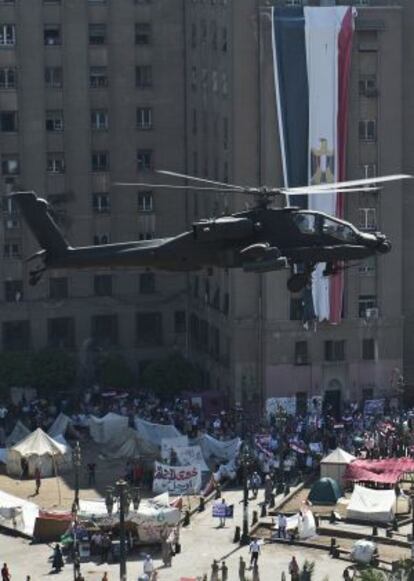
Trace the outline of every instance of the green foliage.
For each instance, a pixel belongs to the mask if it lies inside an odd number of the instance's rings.
[[[363,581],[387,581],[387,577],[385,574],[378,570],[371,567],[369,567],[359,571],[357,578],[358,580]]]
[[[182,392],[190,390],[193,391],[197,389],[200,384],[200,377],[197,368],[180,354],[176,353],[164,359],[154,361],[145,368],[142,378],[142,382],[145,387],[152,390],[161,397],[170,396],[179,396]]]
[[[5,351],[0,353],[0,389],[4,391],[7,388],[15,386],[23,386],[32,384],[31,383],[32,354],[27,352],[11,352]]]
[[[125,390],[131,388],[134,382],[134,377],[132,372],[123,356],[118,353],[107,353],[98,361],[97,366],[98,381],[105,387],[119,388]]]
[[[31,379],[28,383],[39,390],[40,393],[46,394],[53,391],[69,388],[73,385],[76,375],[76,362],[75,357],[63,350],[44,349],[32,355]]]

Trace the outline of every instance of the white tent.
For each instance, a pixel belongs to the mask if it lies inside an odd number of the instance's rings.
[[[379,490],[367,488],[356,484],[347,509],[347,518],[363,521],[387,523],[391,522],[394,518],[396,501],[396,494],[394,489],[390,490]]]
[[[105,456],[112,458],[138,459],[141,455],[141,450],[139,437],[136,431],[132,428],[128,428],[125,434],[126,438],[124,442],[119,446],[113,448],[109,448],[105,450]]]
[[[324,458],[320,462],[321,478],[331,478],[335,480],[340,484],[342,484],[346,466],[355,460],[355,456],[338,447]]]
[[[18,420],[15,425],[12,431],[6,439],[6,447],[10,448],[22,440],[31,433],[29,429],[19,420]]]
[[[137,511],[131,509],[126,517],[126,521],[137,524],[139,538],[142,543],[159,543],[166,528],[171,529],[179,525],[181,514],[180,509],[170,505],[168,493],[164,493],[151,499],[143,499],[141,502]],[[91,517],[97,520],[104,519],[105,523],[115,524],[119,521],[118,504],[114,504],[112,516],[108,517],[104,499],[97,500],[80,500],[79,514]]]
[[[135,419],[135,425],[140,442],[140,447],[143,454],[154,455],[152,456],[160,457],[161,446],[164,439],[176,438],[181,436],[181,434],[174,425],[155,424],[137,417]]]
[[[200,446],[205,460],[207,463],[211,461],[214,462],[223,462],[225,463],[234,461],[239,449],[241,440],[238,437],[233,439],[224,441],[218,440],[207,434],[204,435],[193,441]]]
[[[125,433],[128,428],[128,418],[124,416],[110,412],[102,418],[91,416],[89,420],[89,428],[92,439],[99,444],[109,444],[113,446],[119,445],[125,441]]]
[[[14,476],[21,476],[22,472],[22,460],[26,461],[28,465],[28,472],[29,476],[33,476],[36,468],[39,467],[42,477],[52,476],[70,469],[72,460],[70,447],[54,440],[39,428],[13,447],[8,450],[6,463],[7,473]]]
[[[33,503],[6,493],[0,490],[0,525],[6,528],[19,531],[29,536],[33,535],[35,521],[39,514],[39,507]]]
[[[68,416],[61,412],[56,418],[53,423],[50,427],[48,431],[49,436],[53,438],[57,436],[61,435],[65,436],[65,434],[69,426],[71,425],[72,421]]]

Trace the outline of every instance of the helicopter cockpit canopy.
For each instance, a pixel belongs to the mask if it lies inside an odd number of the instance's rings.
[[[333,237],[341,241],[341,242],[350,243],[355,242],[357,238],[356,234],[352,226],[340,220],[337,220],[331,217],[325,216],[323,214],[304,211],[301,211],[294,215],[293,218],[296,225],[302,234],[311,235],[325,235]]]

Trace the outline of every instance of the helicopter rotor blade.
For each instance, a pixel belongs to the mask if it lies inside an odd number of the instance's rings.
[[[412,179],[413,176],[406,174],[393,174],[395,175],[382,176],[373,178],[369,178],[347,181],[331,183],[326,183],[295,188],[286,188],[282,191],[290,195],[296,191],[302,191],[306,190],[310,193],[313,191],[320,194],[322,190],[330,190],[334,192],[343,188],[347,189],[353,187],[375,185],[377,184],[406,179]]]
[[[123,187],[144,187],[158,189],[183,190],[204,191],[220,193],[233,193],[231,192],[240,193],[245,193],[238,190],[239,189],[205,187],[201,186],[175,185],[160,184],[148,183],[126,182],[114,182],[113,185]]]
[[[161,174],[182,179],[186,179],[205,183],[239,191],[244,192],[252,193],[259,192],[258,188],[254,188],[244,187],[236,185],[223,182],[215,181],[207,179],[180,173],[164,170],[156,170],[156,172]]]
[[[292,192],[289,190],[282,190],[281,193],[288,196],[314,195],[324,195],[336,193],[353,193],[357,192],[362,193],[374,193],[379,191],[384,188],[378,187],[370,187],[352,188],[341,188],[330,190],[325,189],[320,191],[310,190],[305,188]]]

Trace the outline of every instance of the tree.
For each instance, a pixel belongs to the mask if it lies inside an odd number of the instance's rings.
[[[156,360],[148,365],[144,371],[141,380],[143,385],[154,392],[161,397],[179,396],[183,391],[196,390],[200,384],[200,376],[197,368],[180,354],[176,353],[164,359]]]
[[[98,359],[97,368],[98,380],[103,386],[124,389],[128,389],[134,384],[134,376],[125,359],[120,353],[107,353]]]
[[[4,389],[16,386],[23,386],[31,384],[32,355],[27,352],[11,352],[5,351],[0,353],[0,389]]]
[[[44,349],[34,354],[32,360],[32,371],[30,384],[37,388],[41,392],[47,393],[53,390],[59,390],[66,389],[72,386],[75,380],[76,374],[76,362],[74,356],[66,351],[62,350]]]

